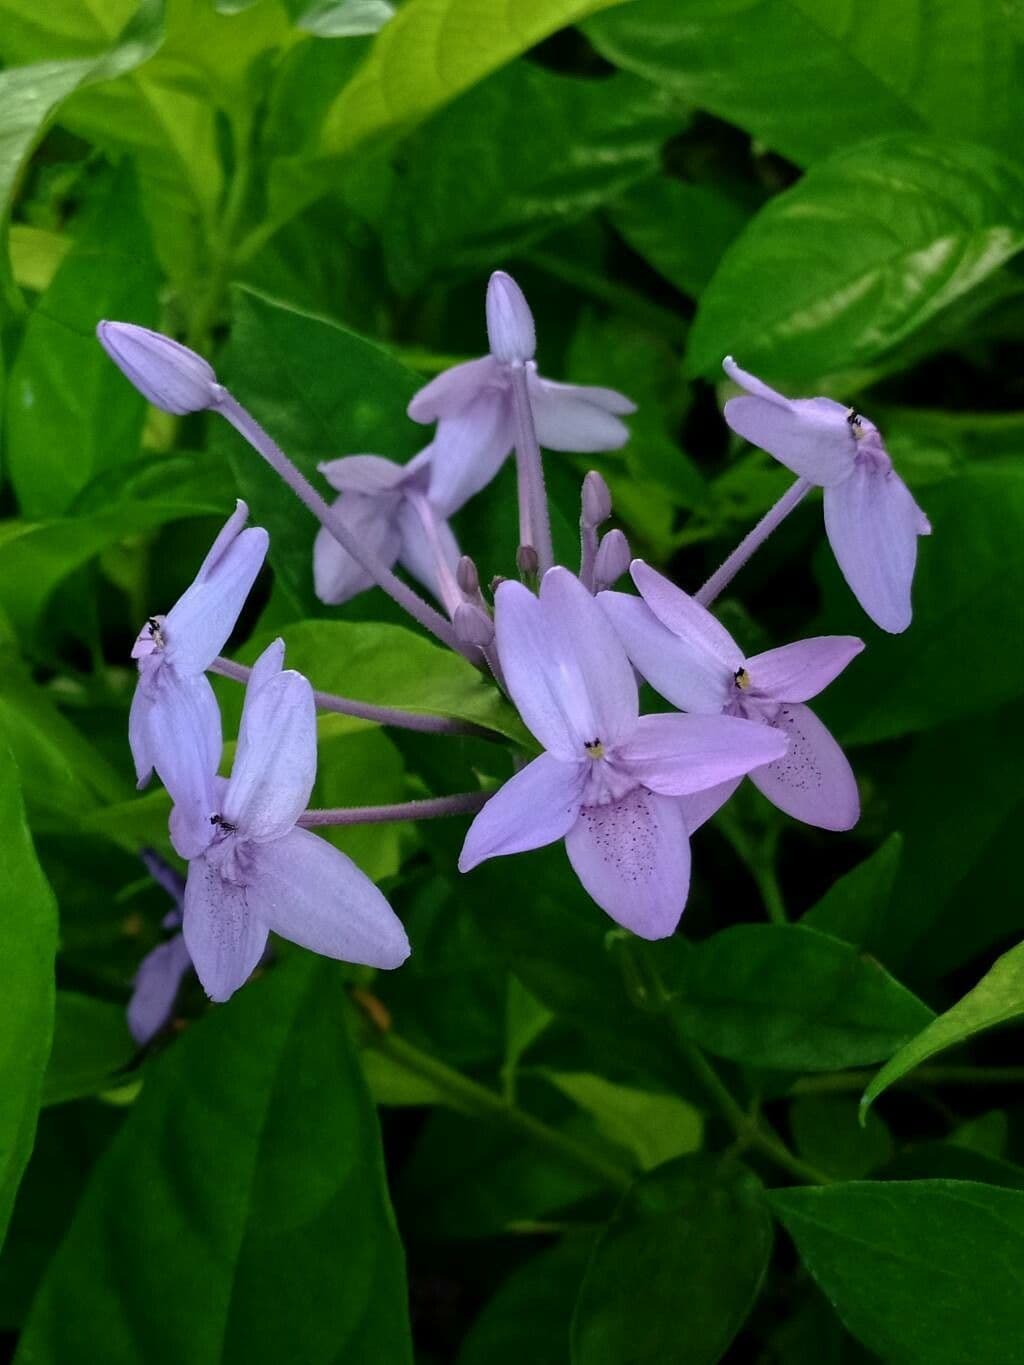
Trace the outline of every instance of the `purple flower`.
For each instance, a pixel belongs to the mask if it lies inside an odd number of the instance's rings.
[[[216,776],[217,764],[189,749],[192,803],[204,806],[208,816],[202,829],[177,804],[171,814],[171,837],[177,853],[190,861],[184,899],[184,937],[194,966],[209,997],[225,1001],[248,977],[262,956],[270,930],[308,949],[333,958],[385,968],[398,967],[410,950],[402,925],[376,886],[340,850],[295,824],[306,806],[316,775],[316,717],[311,685],[300,673],[282,670],[284,646],[278,639],[258,658],[248,681],[235,760],[229,781]]]
[[[413,397],[407,413],[415,422],[437,423],[429,495],[440,507],[450,503],[454,494],[464,502],[490,482],[515,444],[516,428],[509,367],[524,364],[538,444],[551,450],[584,453],[618,449],[628,438],[628,430],[618,418],[635,410],[635,405],[622,394],[606,388],[558,384],[540,377],[533,359],[533,319],[520,289],[505,272],[495,272],[488,287],[487,314],[491,355],[455,366],[436,377]]]
[[[445,597],[438,573],[438,556],[454,571],[461,555],[446,519],[463,505],[457,488],[443,504],[429,496],[433,446],[428,446],[404,466],[375,455],[354,455],[323,463],[319,467],[329,483],[343,495],[335,504],[347,527],[378,560],[390,567],[397,561],[441,601]],[[314,580],[317,596],[327,604],[340,604],[374,585],[374,580],[338,542],[326,527],[321,528],[314,543]]]
[[[820,693],[864,647],[860,639],[844,636],[811,638],[747,658],[729,634],[708,610],[642,561],[634,560],[630,571],[643,600],[620,593],[604,593],[598,598],[634,666],[661,695],[688,712],[730,715],[764,723],[787,736],[790,744],[785,754],[749,773],[752,782],[782,811],[805,823],[830,830],[846,830],[859,819],[859,798],[854,773],[835,739],[804,702]],[[717,810],[737,787],[738,779],[695,797],[687,806],[687,822],[691,833]]]
[[[782,756],[788,744],[783,733],[729,716],[639,715],[634,671],[597,601],[569,571],[558,566],[544,574],[539,599],[515,581],[502,582],[496,593],[496,638],[510,695],[545,752],[516,774],[491,798],[470,827],[458,865],[464,873],[490,857],[542,847],[564,837],[568,856],[585,889],[614,920],[649,940],[664,937],[674,930],[686,902],[690,863],[688,836],[680,797],[721,783]]]
[[[188,348],[161,334],[135,324],[101,321],[97,327],[98,339],[112,360],[150,403],[173,415],[183,415],[214,406],[222,394],[213,370],[203,358]]]
[[[130,712],[129,737],[140,788],[148,782],[154,767],[174,800],[185,811],[192,802],[190,820],[202,820],[206,813],[195,807],[191,775],[197,761],[216,772],[221,750],[220,713],[205,672],[227,640],[263,563],[268,547],[268,535],[262,528],[243,529],[248,516],[247,504],[238,500],[235,511],[219,533],[191,585],[166,616],[152,616],[137,638],[131,654],[138,661],[139,677]]]
[[[766,451],[804,479],[823,487],[826,532],[840,568],[861,606],[877,625],[893,634],[904,631],[911,622],[911,590],[919,536],[930,534],[931,525],[894,469],[876,426],[855,411],[827,398],[789,400],[743,370],[729,356],[723,368],[750,396],[730,399],[723,410],[727,423],[741,436]]]
[[[141,856],[152,876],[168,892],[175,904],[162,921],[163,928],[178,930],[175,934],[152,950],[142,959],[133,982],[133,990],[127,1009],[127,1020],[132,1037],[140,1047],[145,1046],[170,1023],[181,984],[192,965],[181,931],[185,882],[164,860],[150,850],[144,850]]]

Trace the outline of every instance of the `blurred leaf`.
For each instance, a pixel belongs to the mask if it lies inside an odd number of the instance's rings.
[[[405,799],[408,791],[401,754],[383,730],[375,728],[357,732],[331,733],[331,721],[347,719],[322,715],[318,728],[317,780],[308,806],[330,808],[342,806],[383,804]],[[320,833],[355,861],[371,879],[378,882],[398,873],[401,859],[402,826],[393,824],[324,828]]]
[[[878,927],[883,924],[888,910],[903,851],[903,839],[899,833],[894,833],[869,857],[835,882],[821,899],[803,916],[800,924],[863,948],[876,940]]]
[[[50,284],[57,270],[73,243],[73,239],[66,235],[45,229],[21,224],[13,224],[9,230],[9,242],[11,267],[15,283],[23,288],[42,293]]]
[[[744,227],[750,215],[749,210],[714,185],[689,183],[663,176],[641,181],[610,205],[610,220],[631,246],[682,293],[698,298],[712,277],[726,248]]]
[[[642,1170],[650,1170],[673,1158],[691,1154],[701,1148],[703,1134],[703,1118],[698,1110],[675,1095],[642,1090],[615,1084],[598,1075],[583,1073],[562,1073],[545,1070],[542,1075],[575,1104],[594,1118],[602,1134],[610,1141],[634,1154]]]
[[[42,1104],[48,1105],[58,1104],[113,1088],[118,1083],[114,1074],[130,1062],[135,1052],[135,1046],[129,1033],[123,1006],[75,992],[62,990],[57,992],[53,1046],[44,1080]]]
[[[684,1158],[640,1178],[599,1239],[581,1289],[572,1325],[572,1365],[660,1365],[668,1359],[675,1365],[715,1365],[743,1323],[757,1295],[771,1255],[772,1232],[758,1180],[748,1171],[729,1160]],[[685,1322],[679,1321],[680,1306],[685,1308]]]
[[[683,1032],[713,1053],[748,1065],[778,1070],[817,1071],[839,1069],[885,1059],[934,1017],[929,1009],[874,962],[846,943],[798,925],[745,925],[729,928],[700,943],[681,962],[681,973],[674,982],[673,1014]]]
[[[550,34],[620,0],[520,0],[515,9],[496,10],[490,0],[407,0],[393,21],[381,31],[364,63],[335,99],[327,114],[322,135],[322,150],[329,155],[343,155],[368,140],[408,130],[451,99]]]
[[[659,147],[680,123],[664,93],[628,75],[592,81],[558,75],[539,67],[520,63],[507,68],[462,96],[399,148],[393,189],[382,222],[389,270],[398,288],[407,292],[436,277],[492,267],[518,248],[587,213],[634,182],[657,171]]]
[[[442,1105],[448,1102],[446,1094],[429,1080],[405,1068],[388,1056],[368,1046],[360,1054],[365,1080],[375,1103],[380,1106],[413,1107]]]
[[[347,1033],[338,968],[303,955],[242,990],[235,999],[192,1028],[149,1066],[139,1102],[95,1170],[64,1244],[48,1270],[22,1338],[21,1358],[41,1362],[80,1361],[84,1355],[107,1362],[193,1362],[198,1365],[267,1359],[411,1361],[401,1253],[386,1196],[376,1123]]]
[[[4,965],[4,989],[0,996],[0,1240],[6,1230],[18,1185],[32,1149],[44,1075],[52,1038],[54,1009],[54,958],[57,946],[57,909],[51,890],[38,864],[23,810],[17,769],[6,745],[0,742],[0,828],[4,830],[0,854],[0,958]]]
[[[605,57],[649,79],[668,85],[682,97],[739,126],[776,151],[802,164],[854,142],[888,132],[923,132],[974,139],[1014,151],[1020,130],[1013,48],[1006,36],[1004,11],[997,0],[966,0],[955,6],[927,6],[913,0],[709,0],[639,0],[585,25],[587,34]]]
[[[772,1191],[767,1198],[795,1240],[802,1259],[852,1332],[891,1365],[962,1365],[966,1361],[1019,1365],[1024,1356],[1024,1193],[965,1181],[923,1180],[887,1183],[855,1183]]]
[[[718,376],[723,356],[734,353],[746,370],[794,383],[878,360],[984,281],[1024,246],[1024,174],[1014,163],[978,145],[905,137],[879,140],[847,149],[814,166],[798,184],[769,202],[731,245],[703,296],[690,336],[687,364],[690,373]]]
[[[286,6],[296,27],[301,31],[322,38],[351,37],[376,33],[394,17],[395,10],[389,0],[285,0]]]
[[[891,1159],[894,1153],[894,1143],[884,1122],[875,1114],[870,1114],[866,1125],[862,1127],[858,1121],[857,1102],[852,1096],[801,1095],[791,1105],[788,1118],[796,1149],[809,1164],[840,1180],[854,1180],[864,1177]]]
[[[932,1056],[989,1029],[1024,1017],[1024,943],[1000,957],[979,983],[953,1006],[935,1019],[916,1037],[903,1046],[873,1078],[864,1093],[861,1108],[862,1114],[890,1086]]]

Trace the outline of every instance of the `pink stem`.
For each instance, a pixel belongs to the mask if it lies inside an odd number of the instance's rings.
[[[309,810],[299,817],[297,824],[306,828],[404,821],[455,815],[473,814],[480,810],[490,797],[489,792],[472,792],[387,805]]]
[[[768,537],[800,502],[814,485],[802,477],[797,479],[773,507],[769,510],[695,595],[695,600],[705,606],[709,606],[720,594]]]

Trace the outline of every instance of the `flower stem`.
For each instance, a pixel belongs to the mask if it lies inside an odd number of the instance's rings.
[[[375,806],[317,809],[308,810],[298,817],[297,824],[306,828],[392,822],[477,813],[491,796],[490,792],[468,792],[448,796]]]
[[[516,429],[515,446],[519,500],[520,544],[533,547],[538,557],[538,571],[541,577],[553,565],[553,552],[548,505],[541,456],[529,394],[526,365],[513,363],[508,366]]]
[[[732,814],[724,807],[716,814],[715,823],[746,866],[757,886],[769,919],[775,924],[785,924],[789,922],[782,891],[775,869],[775,848],[777,841],[777,832],[771,832],[760,845],[755,845]]]
[[[695,600],[705,606],[709,606],[720,594],[769,536],[796,507],[814,485],[808,479],[798,478],[782,497],[769,510],[695,595]]]
[[[256,420],[226,389],[215,408],[266,461],[338,542],[389,596],[429,632],[458,653],[462,650],[451,624],[396,576],[390,568],[369,552]]]
[[[318,710],[343,714],[385,725],[428,733],[470,736],[492,740],[501,738],[496,732],[470,722],[460,721],[446,717],[419,713],[357,701],[321,691],[314,691],[314,700]],[[246,683],[251,673],[251,668],[219,656],[211,663],[209,671],[237,682]]]
[[[415,510],[424,532],[425,539],[431,550],[440,598],[450,617],[454,617],[455,611],[465,600],[456,580],[455,575],[443,549],[438,531],[437,520],[433,507],[425,495],[418,493],[410,493],[406,495]]]

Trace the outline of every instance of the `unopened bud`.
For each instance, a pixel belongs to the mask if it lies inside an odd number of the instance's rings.
[[[597,592],[609,587],[628,571],[631,558],[630,548],[627,539],[621,530],[613,529],[602,538],[597,553],[595,563],[595,585]]]
[[[471,557],[464,555],[459,559],[456,569],[456,581],[461,591],[468,597],[474,599],[479,593],[479,577],[476,565]]]
[[[583,481],[581,499],[582,520],[585,525],[592,528],[600,525],[610,517],[612,509],[611,495],[605,480],[598,472],[593,470],[588,473]]]
[[[536,549],[531,545],[520,545],[516,554],[516,561],[517,569],[521,576],[528,577],[537,575],[539,571],[539,559]]]
[[[135,324],[101,321],[97,327],[98,339],[109,356],[142,395],[155,406],[173,415],[183,415],[208,408],[216,402],[221,392],[213,369],[201,356],[168,337]]]
[[[490,277],[486,299],[487,329],[491,354],[498,360],[505,363],[530,361],[534,356],[536,347],[535,331],[533,317],[522,290],[508,274],[497,270]]]
[[[456,608],[453,620],[454,630],[460,642],[485,648],[493,642],[495,632],[492,619],[483,609],[473,603],[463,603]]]

